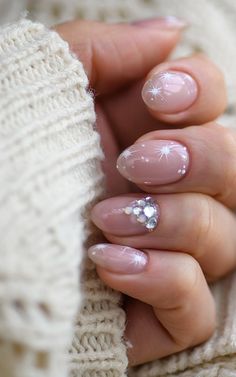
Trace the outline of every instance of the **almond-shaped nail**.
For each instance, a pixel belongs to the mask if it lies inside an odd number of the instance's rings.
[[[158,225],[160,218],[160,209],[158,203],[150,196],[137,198],[121,197],[109,198],[95,205],[91,213],[92,221],[105,233],[122,236],[144,234],[155,230]]]
[[[139,20],[134,21],[133,20],[132,25],[143,27],[151,28],[172,29],[180,29],[180,30],[185,28],[189,25],[186,21],[175,16],[167,16],[165,17],[156,17]]]
[[[170,184],[176,182],[184,177],[188,170],[189,166],[189,154],[187,148],[179,142],[170,140],[150,140],[139,143],[137,143],[126,149],[119,157],[117,163],[117,167],[119,171],[124,177],[133,182],[138,184],[157,185]]]
[[[112,272],[124,274],[136,274],[141,272],[145,269],[148,262],[148,256],[143,252],[133,248],[125,246],[121,246],[112,244],[98,244],[89,248],[88,253],[89,258],[96,264]]]
[[[198,96],[198,86],[196,82],[193,77],[186,73],[177,71],[167,71],[154,74],[147,80],[143,87],[142,92],[142,97],[147,106],[151,109],[158,112],[165,114],[173,114],[181,112],[186,110],[193,105],[196,100]]]

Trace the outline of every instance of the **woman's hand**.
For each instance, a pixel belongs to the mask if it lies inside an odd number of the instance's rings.
[[[98,272],[102,280],[112,287],[128,295],[125,300],[127,315],[127,325],[126,336],[133,346],[129,350],[130,365],[135,365],[173,353],[203,341],[208,338],[214,329],[215,321],[214,303],[206,282],[220,277],[235,267],[234,242],[234,217],[228,208],[236,201],[228,182],[233,186],[234,138],[230,132],[212,124],[178,130],[173,129],[177,126],[200,125],[213,120],[224,111],[226,100],[223,76],[209,60],[201,56],[196,56],[166,63],[162,63],[179,38],[180,28],[162,24],[158,20],[148,27],[133,25],[107,25],[90,22],[73,22],[58,26],[56,30],[68,41],[72,49],[84,64],[91,86],[95,90],[98,125],[106,158],[104,164],[110,197],[122,193],[126,195],[99,203],[93,210],[93,220],[104,232],[108,240],[116,245],[94,246],[88,254],[98,265]],[[137,183],[142,190],[153,196],[160,208],[159,224],[152,233],[147,232],[145,227],[123,212],[123,208],[145,194],[128,194],[134,186],[132,182]],[[162,155],[152,156],[152,148],[159,140],[172,140],[187,148],[183,151],[184,159],[177,159],[179,147],[174,152],[174,160],[166,147],[161,151]],[[122,178],[115,169],[116,159],[121,151],[146,132],[165,128],[173,128],[145,135],[131,149],[131,158],[127,158],[130,150],[119,158],[119,169],[123,176],[129,180]],[[148,111],[140,95],[145,76],[151,68],[150,78],[154,74],[158,84],[147,86],[143,96],[148,105]],[[136,155],[132,152],[141,143],[146,153]],[[158,94],[159,86],[161,97],[155,97],[152,101],[151,96]],[[175,84],[168,81],[174,73]],[[179,73],[187,76],[180,78]]]
[[[96,205],[92,213],[93,220],[111,244],[98,245],[91,248],[89,254],[98,266],[97,270],[102,280],[111,287],[137,300],[126,299],[127,321],[127,339],[133,344],[129,351],[131,364],[139,364],[177,352],[206,340],[213,332],[215,325],[214,304],[207,283],[220,279],[236,267],[236,218],[230,209],[236,205],[236,135],[212,122],[204,126],[195,126],[179,130],[156,131],[140,139],[119,157],[118,166],[121,173],[138,184],[146,194],[132,194],[108,199]],[[151,196],[158,205],[156,216],[158,224],[151,233],[145,225],[139,222],[139,216],[134,214],[129,208],[139,208],[138,199],[142,199],[146,196]],[[161,177],[167,181],[176,176],[176,169],[183,169],[187,171],[174,183],[160,185],[156,183]],[[144,183],[148,176],[148,184]]]
[[[176,23],[170,22],[170,18],[164,19],[151,20],[150,25],[128,24],[106,24],[88,21],[74,21],[59,25],[55,29],[69,44],[72,50],[83,63],[89,79],[91,88],[95,93],[95,99],[97,118],[97,128],[101,135],[103,149],[105,154],[104,169],[106,174],[108,195],[112,196],[133,190],[134,186],[121,177],[115,168],[117,158],[122,150],[133,143],[140,136],[150,131],[158,129],[169,128],[171,122],[171,129],[178,125],[199,124],[215,119],[223,110],[225,105],[225,91],[222,75],[214,65],[204,57],[197,56],[179,61],[161,64],[176,45],[179,39],[183,24],[176,19]],[[158,120],[153,118],[141,98],[140,93],[146,76],[152,68],[160,70],[179,70],[186,71],[196,79],[198,90],[193,106],[178,114],[158,114]]]
[[[162,19],[152,20],[151,26],[147,27],[130,24],[110,24],[88,21],[73,21],[56,26],[55,30],[68,42],[72,51],[82,62],[89,79],[90,86],[95,95],[95,102],[97,118],[96,126],[101,136],[101,142],[105,156],[103,167],[106,177],[107,195],[114,195],[130,191],[130,186],[115,169],[116,159],[122,150],[141,135],[158,127],[149,114],[144,104],[140,101],[139,88],[143,79],[154,66],[164,61],[178,42],[182,27],[182,23],[170,24]]]

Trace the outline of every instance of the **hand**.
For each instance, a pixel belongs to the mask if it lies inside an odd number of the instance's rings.
[[[140,189],[152,197],[158,204],[157,214],[158,225],[150,234],[145,226],[137,221],[138,217],[132,214],[127,214],[135,201],[143,198],[145,194],[132,194],[108,199],[96,205],[92,213],[93,220],[111,244],[96,245],[89,250],[89,255],[97,265],[98,274],[107,285],[126,294],[125,307],[127,314],[127,322],[126,337],[133,346],[129,350],[130,365],[136,365],[175,353],[204,341],[210,337],[216,325],[214,302],[207,283],[217,280],[236,267],[235,248],[236,244],[235,233],[236,220],[231,210],[236,204],[235,186],[236,140],[234,133],[212,122],[201,125],[188,127],[181,130],[161,130],[150,133],[142,137],[122,153],[118,160],[118,169],[123,176],[130,181],[137,184]],[[188,116],[194,124],[194,117],[203,116],[200,110],[209,108],[209,113],[220,104],[222,109],[225,103],[225,97],[216,95],[208,98],[204,106],[199,106],[198,98],[186,113],[170,114],[159,113],[160,106],[158,98],[151,102],[153,117],[168,119],[170,123]],[[204,88],[204,83],[197,74],[208,62],[203,58],[193,58],[177,62],[178,68],[185,67],[184,72],[191,73],[191,77],[197,77],[202,89],[201,94],[204,98],[211,91],[210,87]],[[224,85],[215,72],[212,79],[219,83],[218,93],[225,93]],[[162,72],[162,65],[155,68],[155,81],[157,71]],[[147,92],[143,94],[145,100],[148,105]],[[171,66],[173,62],[164,64]],[[169,88],[167,94],[172,95]]]
[[[180,61],[163,64],[163,70],[174,69],[189,70],[191,75],[196,76],[199,88],[199,94],[196,103],[180,114],[171,116],[160,114],[158,121],[151,116],[141,98],[140,93],[145,77],[152,68],[164,61],[179,40],[181,29],[181,23],[174,25],[162,19],[151,20],[149,27],[127,24],[106,24],[88,21],[75,21],[56,26],[55,30],[69,43],[71,49],[83,63],[89,79],[91,88],[95,91],[95,99],[97,118],[97,127],[100,134],[105,157],[104,164],[104,170],[106,174],[108,195],[112,196],[130,191],[134,187],[124,180],[115,168],[117,157],[121,151],[146,132],[162,128],[168,128],[166,122],[178,125],[185,125],[210,121],[216,117],[223,111],[225,104],[225,96],[222,75],[212,63],[198,56]]]
[[[96,205],[92,214],[93,221],[103,232],[110,244],[90,248],[89,255],[98,265],[97,270],[100,277],[107,285],[135,299],[126,300],[127,322],[126,336],[134,347],[129,350],[130,363],[134,365],[153,360],[198,344],[207,339],[214,332],[215,322],[214,304],[207,283],[221,278],[236,267],[235,249],[236,245],[235,232],[236,223],[235,216],[230,209],[236,205],[235,187],[236,139],[233,133],[213,123],[203,126],[195,126],[180,130],[159,131],[146,135],[130,148],[133,154],[124,161],[124,155],[119,158],[120,170],[126,177],[132,164],[132,181],[138,180],[142,189],[156,200],[160,209],[159,222],[155,230],[151,233],[132,216],[125,214],[122,209],[130,206],[137,198],[142,199],[144,194],[132,194],[108,199]],[[191,162],[188,166],[186,174],[180,181],[167,185],[156,185],[156,179],[171,169],[169,165],[176,165],[181,153],[185,153],[178,142],[187,147]],[[169,157],[160,159],[160,140],[175,140],[174,147]],[[149,185],[141,184],[141,169],[144,176],[151,172]],[[149,163],[140,157],[149,158]],[[128,170],[123,170],[126,165]]]
[[[68,41],[72,49],[83,62],[89,78],[91,86],[96,92],[96,102],[98,118],[98,128],[101,134],[104,150],[107,157],[104,166],[108,180],[110,195],[128,193],[131,185],[119,175],[114,168],[117,157],[122,150],[140,136],[148,131],[180,125],[199,124],[212,120],[222,112],[225,106],[225,90],[222,76],[212,63],[200,56],[168,63],[160,64],[177,42],[180,33],[180,29],[158,27],[158,23],[147,28],[130,25],[109,25],[87,22],[75,22],[55,27],[61,36]],[[181,253],[164,253],[163,264],[154,264],[159,254],[150,249],[146,252],[155,259],[150,259],[152,268],[141,275],[117,275],[99,267],[98,272],[103,280],[110,286],[138,299],[127,298],[126,307],[128,320],[127,337],[133,345],[129,355],[131,364],[137,364],[172,353],[205,339],[212,331],[209,321],[215,316],[210,295],[198,264],[192,257]],[[165,113],[151,110],[151,114],[156,116],[156,119],[150,116],[140,97],[140,93],[144,78],[148,71],[158,64],[158,71],[174,70],[187,72],[194,77],[197,84],[196,98],[183,109],[183,101],[180,109],[165,109]],[[182,305],[171,317],[171,311],[164,307],[163,312],[164,318],[169,318],[176,330],[173,335],[170,326],[162,327],[160,305],[154,316],[151,304],[156,307],[155,302],[159,303],[161,294],[171,301],[175,298],[188,302],[187,295],[192,297],[191,282],[196,271],[196,276],[200,275],[203,293],[202,301],[197,301],[195,306],[200,314],[197,329],[201,329],[199,336],[194,336],[190,330],[192,312],[181,313],[186,309],[186,305]],[[164,262],[169,254],[170,258],[169,270],[173,272],[173,276],[165,275]],[[209,319],[204,327],[201,322],[205,313],[201,306],[209,307]],[[182,266],[179,262],[176,270],[175,258],[185,263],[188,273],[182,275]],[[187,339],[181,339],[181,323],[183,323],[183,331],[188,330]],[[146,280],[143,295],[140,295],[140,284]],[[122,239],[113,232],[108,238],[116,237],[122,245]],[[164,212],[158,229],[164,221],[167,225]],[[157,271],[163,271],[158,284]],[[167,192],[171,190],[175,185],[167,185]],[[186,314],[186,325],[181,314]],[[153,280],[150,285],[150,277],[153,272]],[[131,279],[131,284],[127,286],[127,279]],[[148,338],[148,342],[143,342],[144,336]],[[156,302],[151,301],[151,293]],[[173,297],[172,293],[177,293],[177,297]],[[200,289],[199,285],[194,298]],[[142,275],[143,281],[139,280]],[[134,237],[129,238],[134,241]]]

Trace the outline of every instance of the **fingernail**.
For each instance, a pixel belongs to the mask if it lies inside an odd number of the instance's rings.
[[[142,91],[142,96],[144,101],[149,108],[158,112],[166,114],[172,114],[187,110],[194,103],[197,98],[198,94],[198,87],[196,81],[188,74],[183,72],[173,71],[167,71],[154,74],[144,85]]]
[[[145,268],[148,262],[148,257],[144,252],[125,246],[114,245],[108,244],[99,244],[93,246],[89,248],[88,253],[89,258],[96,264],[112,272],[124,274],[134,274],[142,272]]]
[[[147,196],[139,199],[124,197],[111,198],[98,203],[93,209],[91,215],[93,222],[104,232],[121,236],[142,234],[153,230],[157,227],[160,217],[160,209],[155,200]]]
[[[146,19],[139,20],[132,22],[133,25],[143,27],[149,27],[153,28],[158,27],[156,28],[176,29],[183,29],[188,26],[187,22],[181,19],[174,16],[168,16],[166,17],[158,17]]]
[[[153,185],[160,185],[174,183],[184,177],[188,170],[189,166],[189,154],[187,148],[178,142],[169,140],[149,140],[144,142],[135,144],[125,150],[119,157],[117,163],[117,167],[120,173],[127,179],[135,183]]]

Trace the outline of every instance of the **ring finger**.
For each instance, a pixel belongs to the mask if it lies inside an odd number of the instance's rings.
[[[157,221],[157,227],[154,220],[153,231],[149,233],[147,223],[142,217],[144,213],[136,199],[144,199],[139,195],[127,196],[111,198],[98,203],[93,209],[92,214],[92,218],[95,224],[102,230],[109,241],[116,244],[125,245],[140,249],[146,248],[150,249],[169,250],[183,252],[190,254],[199,262],[208,280],[212,281],[224,275],[236,267],[236,236],[235,231],[236,223],[234,214],[228,209],[216,200],[206,195],[200,194],[191,193],[187,194],[170,194],[155,195],[152,197],[158,205],[153,216]],[[152,211],[149,205],[148,212]],[[146,207],[150,204],[146,202]]]

